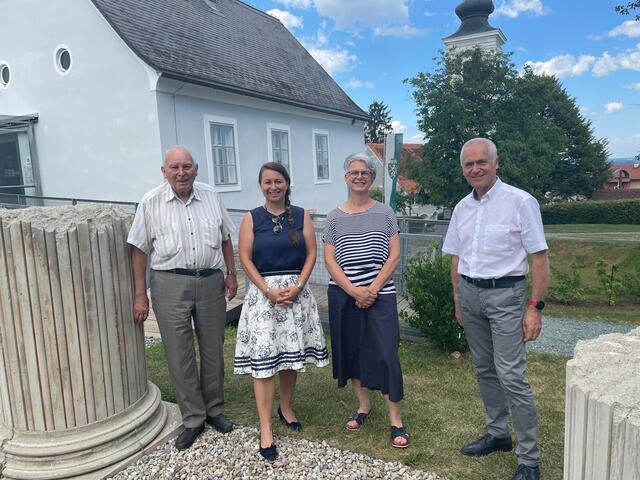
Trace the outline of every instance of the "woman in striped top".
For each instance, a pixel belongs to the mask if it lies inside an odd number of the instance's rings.
[[[400,259],[399,229],[395,215],[390,208],[370,198],[369,191],[376,175],[375,166],[365,154],[353,154],[344,161],[345,180],[350,192],[348,200],[328,214],[324,235],[324,255],[326,267],[331,277],[328,289],[329,315],[332,351],[333,373],[341,389],[350,380],[359,403],[358,409],[345,424],[350,431],[359,429],[371,411],[368,390],[380,390],[388,403],[392,447],[401,448],[408,446],[409,437],[403,425],[400,412],[400,402],[403,397],[403,379],[398,355],[399,333],[395,288],[392,277]]]

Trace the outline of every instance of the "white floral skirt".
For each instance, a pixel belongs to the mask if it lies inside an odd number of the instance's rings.
[[[318,313],[316,301],[310,289],[306,285],[292,305],[285,307],[276,306],[254,284],[250,283],[245,298],[238,326],[234,365],[234,374],[250,374],[255,378],[269,378],[281,370],[295,370],[303,373],[306,362],[321,367],[328,365],[329,361],[324,335]],[[270,288],[285,288],[297,285],[298,275],[278,275],[265,277],[266,282]]]

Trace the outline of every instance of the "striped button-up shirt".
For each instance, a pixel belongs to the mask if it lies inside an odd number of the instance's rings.
[[[146,193],[140,203],[128,236],[127,242],[143,251],[149,258],[151,268],[155,270],[167,270],[177,268],[197,269],[210,268],[224,268],[224,260],[221,247],[222,240],[228,238],[234,227],[231,219],[223,204],[212,187],[204,183],[194,182],[192,195],[185,204],[175,194],[170,185],[166,183]]]

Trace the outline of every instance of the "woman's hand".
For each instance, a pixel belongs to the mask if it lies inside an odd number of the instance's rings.
[[[270,301],[278,306],[283,307],[290,306],[295,298],[291,299],[291,295],[289,291],[291,287],[286,289],[272,288],[266,293],[267,297]]]
[[[303,290],[294,285],[289,287],[285,289],[280,289],[280,301],[276,303],[281,306],[287,306],[293,304],[297,297],[301,292]]]
[[[355,299],[355,303],[358,308],[369,308],[375,301],[377,297],[377,292],[374,292],[370,287],[355,286],[349,294]]]

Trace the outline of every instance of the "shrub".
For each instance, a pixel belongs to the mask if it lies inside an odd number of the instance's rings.
[[[619,269],[619,264],[612,264],[610,270],[604,259],[601,259],[596,262],[596,273],[603,287],[608,300],[608,306],[615,306],[619,292],[623,286],[622,282],[615,276]]]
[[[371,198],[378,201],[385,204],[385,200],[383,192],[381,188],[377,187],[372,187],[374,188],[371,188],[369,193]]]
[[[623,288],[625,297],[629,299],[635,303],[640,303],[640,266],[636,265],[633,271],[625,273],[623,276]]]
[[[640,200],[634,199],[630,200],[600,201],[569,202],[546,205],[541,207],[543,223],[547,225],[556,224],[640,224]]]
[[[553,275],[555,280],[555,284],[550,290],[549,295],[555,300],[563,303],[567,305],[572,305],[584,299],[584,289],[582,285],[582,280],[579,268],[579,266],[575,264],[571,264],[568,271],[560,271],[556,269],[553,269]]]
[[[453,290],[450,279],[450,258],[442,255],[435,243],[427,251],[423,256],[415,257],[410,260],[403,274],[405,289],[409,304],[415,314],[411,315],[401,311],[401,317],[411,325],[419,329],[422,334],[437,348],[447,352],[468,350],[467,340],[462,329],[455,320],[455,308],[453,296]]]

